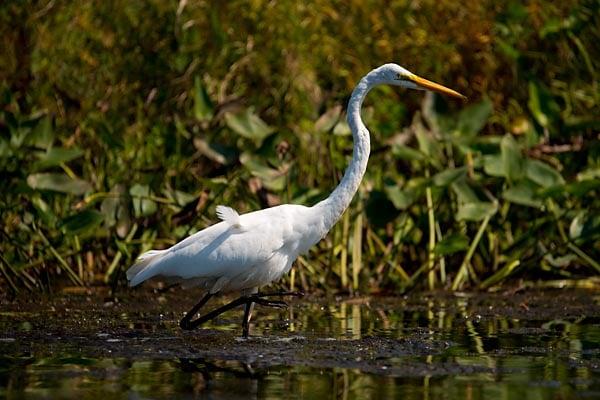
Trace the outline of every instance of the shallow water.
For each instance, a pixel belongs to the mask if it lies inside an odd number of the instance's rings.
[[[194,304],[189,292],[158,294],[140,291],[113,296],[99,291],[64,294],[43,300],[3,302],[0,306],[0,398],[140,398],[278,399],[323,398],[489,399],[594,398],[600,398],[600,296],[592,292],[574,291],[526,292],[487,295],[452,295],[441,293],[402,298],[326,299],[293,299],[288,310],[258,309],[249,340],[239,339],[241,310],[225,314],[206,328],[191,332],[182,332],[176,325],[183,312]]]

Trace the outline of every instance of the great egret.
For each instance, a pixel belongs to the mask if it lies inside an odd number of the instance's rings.
[[[358,188],[367,166],[370,149],[369,133],[361,118],[360,111],[364,98],[375,85],[388,84],[412,89],[429,90],[464,99],[461,94],[436,83],[424,79],[395,64],[385,64],[373,70],[361,79],[353,92],[348,105],[347,120],[352,132],[354,143],[352,160],[337,188],[326,199],[311,207],[287,204],[239,215],[234,209],[221,205],[216,208],[217,215],[222,221],[196,233],[165,250],[152,250],[142,254],[127,273],[130,286],[135,286],[153,277],[162,276],[180,281],[183,287],[200,286],[207,291],[199,303],[190,310],[180,322],[181,329],[192,329],[234,307],[244,304],[245,310],[242,325],[244,338],[248,336],[249,324],[254,303],[267,306],[282,307],[287,304],[282,301],[269,300],[269,296],[295,295],[296,293],[281,293],[259,294],[258,288],[277,280],[288,271],[299,255],[305,253],[325,236],[349,205]],[[205,303],[215,294],[241,291],[241,297],[226,305],[196,319],[191,320]]]

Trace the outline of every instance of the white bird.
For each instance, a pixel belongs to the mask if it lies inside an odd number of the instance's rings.
[[[287,204],[239,215],[234,209],[219,205],[216,210],[221,221],[194,234],[166,250],[151,250],[141,255],[127,273],[130,286],[135,286],[151,278],[160,276],[180,281],[183,287],[201,286],[207,293],[196,306],[186,314],[179,325],[184,329],[192,329],[234,307],[245,304],[245,311],[242,325],[244,338],[248,335],[249,323],[254,303],[275,307],[285,306],[285,302],[268,300],[267,297],[275,295],[295,295],[292,293],[258,294],[258,288],[276,281],[289,271],[298,256],[305,253],[325,236],[347,208],[358,188],[366,169],[370,151],[370,135],[360,116],[362,103],[368,92],[377,85],[386,84],[421,90],[429,90],[464,99],[458,92],[422,78],[395,64],[385,64],[371,71],[359,81],[350,98],[347,113],[347,120],[352,132],[354,144],[352,159],[340,183],[326,199],[311,207]],[[206,302],[215,294],[241,291],[241,297],[224,306],[193,321],[191,319]]]

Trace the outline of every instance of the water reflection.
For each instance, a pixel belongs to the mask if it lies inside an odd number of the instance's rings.
[[[300,338],[305,342],[341,340],[357,348],[351,365],[326,360],[318,367],[319,361],[302,362],[301,355],[290,367],[279,361],[262,360],[246,363],[235,360],[235,355],[205,358],[155,357],[140,359],[135,355],[95,358],[86,350],[69,344],[69,337],[47,348],[41,343],[25,344],[17,333],[32,330],[19,319],[24,316],[12,310],[0,313],[0,326],[7,330],[0,333],[0,398],[149,398],[273,399],[334,398],[349,399],[382,398],[429,399],[437,398],[460,399],[520,398],[525,399],[587,397],[600,397],[600,315],[587,316],[573,313],[559,316],[512,309],[495,299],[487,303],[467,297],[441,296],[437,298],[389,300],[355,299],[317,303],[299,302],[279,313],[268,310],[259,312],[252,331],[256,336],[265,336],[266,348],[282,338]],[[77,316],[97,324],[74,334],[80,339],[98,340],[98,344],[132,340],[143,343],[146,338],[160,336],[163,341],[181,340],[176,331],[178,315],[166,312],[159,318],[135,309],[124,311],[113,321],[96,309]],[[361,357],[370,357],[363,351],[371,337],[386,338],[387,342],[407,346],[405,355],[382,356],[368,364],[361,364]],[[232,335],[238,332],[240,315],[234,313],[213,323],[210,327]],[[142,332],[131,337],[116,337],[105,324],[115,327],[123,325],[127,331]]]

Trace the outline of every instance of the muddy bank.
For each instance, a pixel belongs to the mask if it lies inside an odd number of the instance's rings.
[[[288,310],[258,309],[251,330],[251,339],[240,339],[241,309],[229,312],[205,327],[191,332],[180,331],[177,321],[193,304],[192,292],[173,291],[161,294],[150,291],[123,292],[113,296],[101,289],[61,293],[51,298],[2,302],[0,306],[0,354],[14,360],[75,354],[79,357],[136,359],[177,359],[192,364],[198,360],[205,362],[234,361],[259,369],[277,366],[304,366],[328,368],[351,368],[374,374],[410,377],[486,372],[494,374],[499,367],[493,363],[460,363],[454,355],[545,355],[552,341],[570,329],[584,323],[595,324],[600,320],[600,295],[586,291],[554,291],[487,294],[458,294],[437,293],[399,298],[315,298],[291,299]],[[585,355],[596,358],[598,350],[595,346],[580,349]],[[554,354],[567,356],[572,349],[555,347]],[[586,364],[596,372],[598,366],[593,360]],[[436,356],[436,362],[426,359]],[[213,307],[220,303],[208,303]]]

